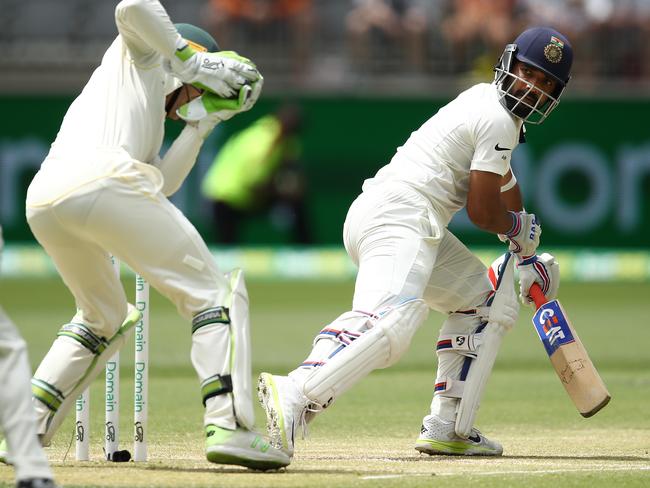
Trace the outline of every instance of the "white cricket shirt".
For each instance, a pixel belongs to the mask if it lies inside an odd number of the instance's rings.
[[[90,165],[106,165],[98,161],[103,158],[94,158],[94,154],[110,151],[126,153],[130,159],[142,162],[151,162],[158,154],[163,140],[165,115],[164,104],[166,95],[181,85],[162,68],[163,59],[173,57],[179,35],[158,0],[133,0],[118,4],[116,11],[116,23],[120,34],[106,52],[99,67],[95,71],[81,93],[68,109],[56,139],[42,168],[46,170],[49,165],[56,166],[58,171],[75,171],[78,166],[85,166],[82,171],[88,174]]]
[[[390,163],[380,169],[374,177],[364,182],[363,189],[366,190],[383,183],[402,182],[413,188],[428,198],[441,219],[447,224],[456,212],[466,205],[470,170],[479,170],[505,175],[510,168],[512,152],[519,142],[522,121],[504,108],[499,101],[496,85],[483,83],[476,85],[461,93],[458,97],[442,108],[411,135],[404,145],[398,148]]]

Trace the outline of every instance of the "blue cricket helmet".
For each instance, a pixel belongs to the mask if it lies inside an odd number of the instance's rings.
[[[558,104],[561,95],[570,79],[570,75],[573,59],[573,49],[567,38],[556,30],[548,27],[534,27],[526,30],[519,35],[512,44],[508,44],[495,68],[495,83],[499,91],[501,102],[508,110],[525,121],[535,124],[540,124]],[[509,92],[516,79],[526,82],[512,72],[514,60],[519,61],[538,69],[557,82],[557,86],[551,94],[539,89],[530,89],[525,93],[519,96]],[[540,100],[533,105],[524,100],[533,91],[540,91],[546,98],[540,105]]]
[[[535,27],[525,31],[518,36],[514,43],[518,46],[514,56],[520,61],[536,67],[557,80],[564,87],[568,84],[573,58],[573,50],[568,40],[559,32],[547,27]]]

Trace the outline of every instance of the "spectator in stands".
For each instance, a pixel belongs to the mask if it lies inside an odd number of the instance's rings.
[[[452,0],[450,14],[442,23],[443,34],[450,44],[452,70],[456,72],[475,70],[491,72],[495,62],[498,58],[503,46],[513,40],[516,34],[524,28],[525,21],[523,17],[520,2],[516,0]]]
[[[252,216],[268,213],[273,225],[291,233],[290,239],[293,243],[306,244],[312,242],[305,207],[305,179],[300,159],[301,155],[300,133],[303,125],[303,119],[300,108],[295,105],[284,105],[275,113],[264,116],[245,129],[231,137],[220,150],[202,182],[202,193],[212,201],[214,218],[219,242],[226,244],[240,243],[240,224]]]
[[[600,68],[595,74],[608,78],[639,79],[648,75],[650,56],[650,32],[648,24],[650,20],[650,2],[646,0],[592,0],[588,3],[604,4],[600,9],[610,7],[610,11],[605,10],[609,15],[596,25],[592,27],[590,42],[594,55],[602,59]],[[591,13],[597,13],[596,9],[592,9]],[[608,53],[604,57],[601,53]]]
[[[349,43],[354,65],[367,70],[376,59],[376,65],[386,66],[388,61],[397,62],[399,68],[399,61],[404,59],[409,62],[409,67],[423,72],[427,65],[427,36],[430,26],[430,19],[437,13],[444,2],[433,2],[425,0],[353,0],[353,5],[345,20]],[[397,46],[397,54],[390,50]]]
[[[570,38],[575,50],[583,55],[576,57],[576,63],[573,69],[574,77],[594,72],[594,63],[599,62],[602,56],[588,53],[593,50],[592,36],[595,32],[593,29],[595,20],[588,11],[588,3],[594,8],[600,10],[610,2],[610,0],[546,0],[542,2],[533,0],[521,0],[527,11],[528,22],[532,25],[552,25]]]
[[[297,77],[303,76],[307,68],[311,47],[311,35],[313,22],[312,7],[312,0],[210,0],[208,14],[212,32],[217,36],[221,45],[227,49],[232,45],[248,44],[247,51],[254,53],[255,59],[265,59],[264,50],[271,49],[280,60],[286,57],[291,59],[293,74]]]

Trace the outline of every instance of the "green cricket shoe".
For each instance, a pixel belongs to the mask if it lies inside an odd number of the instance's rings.
[[[241,465],[251,469],[264,471],[280,469],[290,464],[290,459],[287,454],[271,446],[269,442],[259,434],[239,427],[235,430],[224,429],[214,425],[207,425],[206,430],[206,456],[208,461],[219,464]]]
[[[415,449],[420,452],[431,455],[454,455],[477,456],[501,456],[503,451],[502,447],[498,442],[489,440],[476,429],[472,429],[467,439],[460,438],[455,432],[455,422],[443,420],[436,416],[429,415],[424,417],[419,438],[416,440]]]

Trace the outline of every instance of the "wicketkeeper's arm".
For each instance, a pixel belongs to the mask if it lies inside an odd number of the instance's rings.
[[[163,192],[167,197],[177,191],[193,167],[204,140],[218,123],[227,120],[240,113],[251,109],[259,97],[263,83],[263,78],[257,82],[243,87],[237,99],[222,99],[211,93],[207,92],[177,110],[177,115],[188,123],[169,149],[162,160],[154,163],[161,171],[164,177]]]
[[[181,38],[162,5],[156,0],[122,0],[117,6],[115,12],[115,19],[118,30],[135,61],[146,64],[148,56],[158,62],[157,53],[169,59],[174,56],[177,44]]]
[[[204,140],[196,126],[186,125],[179,135],[172,144],[162,159],[154,163],[160,170],[164,177],[164,181],[162,191],[164,195],[169,196],[175,193],[180,187],[194,165]]]

